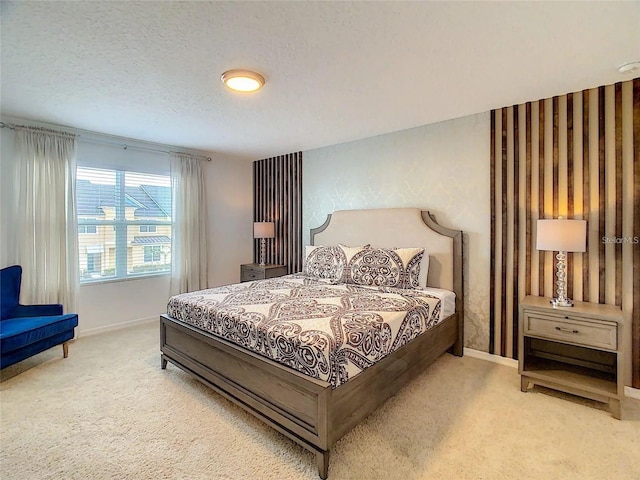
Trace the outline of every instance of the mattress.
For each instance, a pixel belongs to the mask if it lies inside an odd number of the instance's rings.
[[[173,296],[169,299],[167,310],[169,316],[225,339],[258,354],[294,369],[306,375],[330,383],[334,389],[436,325],[443,319],[441,298],[447,298],[444,292],[335,284],[297,274],[278,278],[248,282]]]
[[[455,302],[456,296],[454,292],[449,290],[432,287],[427,287],[422,289],[424,291],[429,294],[438,298],[441,302],[441,318],[446,318],[455,313]]]

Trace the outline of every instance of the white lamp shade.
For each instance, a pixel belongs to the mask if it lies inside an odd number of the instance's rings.
[[[275,238],[275,227],[274,222],[254,222],[254,238]]]
[[[537,241],[536,246],[537,250],[565,252],[584,252],[586,249],[586,220],[552,219],[543,219],[537,221]]]

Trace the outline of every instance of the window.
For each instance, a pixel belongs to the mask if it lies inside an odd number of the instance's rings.
[[[87,253],[87,272],[93,273],[101,270],[100,266],[101,264],[101,254],[97,253]]]
[[[153,262],[159,262],[161,259],[161,247],[156,245],[157,246],[144,246],[144,263]]]
[[[111,279],[137,278],[141,276],[171,272],[171,184],[169,176],[146,174],[128,171],[78,167],[76,188],[80,271],[81,283]]]
[[[79,225],[78,230],[79,234],[96,234],[97,232],[97,226],[95,225]]]

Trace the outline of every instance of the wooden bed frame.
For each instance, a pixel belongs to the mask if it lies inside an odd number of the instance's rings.
[[[342,219],[343,228],[353,224],[354,215],[363,214],[366,223],[378,214],[386,218],[399,214],[412,220],[415,215],[421,222],[421,227],[446,239],[444,251],[433,252],[429,243],[416,244],[414,239],[406,238],[391,225],[388,230],[379,223],[373,225],[398,239],[394,242],[387,238],[385,243],[379,243],[361,227],[357,233],[350,227],[348,233],[337,232],[337,237],[352,245],[370,243],[374,246],[400,247],[405,246],[425,246],[430,255],[429,286],[448,288],[456,293],[456,312],[430,330],[362,372],[354,378],[334,389],[326,382],[314,379],[190,325],[164,315],[160,319],[161,367],[165,369],[168,361],[189,373],[211,388],[302,446],[315,453],[320,477],[325,480],[328,474],[329,450],[345,434],[393,395],[446,351],[461,356],[463,348],[463,287],[462,232],[439,226],[432,215],[418,209],[384,209],[334,212],[334,217]],[[336,232],[330,233],[331,214],[324,225],[311,231],[311,244],[332,244],[325,239],[333,240]]]

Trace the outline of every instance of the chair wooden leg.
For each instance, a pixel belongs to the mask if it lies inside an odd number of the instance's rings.
[[[62,345],[63,349],[63,358],[67,358],[68,357],[68,353],[69,349],[68,346],[68,342],[64,342]]]

